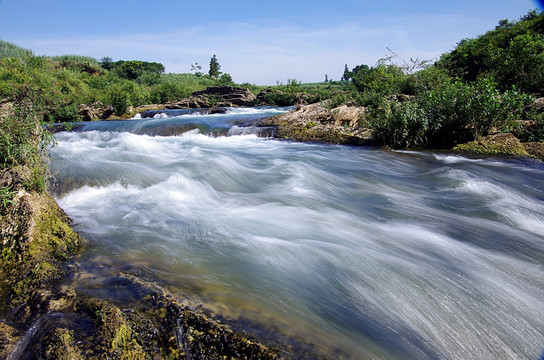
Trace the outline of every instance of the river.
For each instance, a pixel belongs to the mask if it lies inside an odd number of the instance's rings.
[[[234,126],[264,116],[272,115],[289,109],[229,109],[227,114],[200,115],[187,112],[167,112],[154,118],[82,124],[76,131],[56,133],[58,145],[52,149],[53,195],[74,222],[75,229],[90,241],[82,257],[92,269],[107,268],[114,272],[129,267],[156,279],[178,297],[202,304],[226,316],[245,318],[289,336],[309,342],[332,358],[437,359],[538,359],[544,346],[544,165],[533,161],[492,158],[475,159],[449,153],[391,151],[375,148],[302,143],[259,137]],[[107,292],[107,282],[98,287],[92,278],[78,285],[91,291]]]

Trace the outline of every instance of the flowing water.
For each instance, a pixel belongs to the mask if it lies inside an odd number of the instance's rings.
[[[231,109],[229,114],[204,115],[172,113],[148,119],[84,124],[77,132],[59,132],[51,166],[57,180],[53,192],[61,206],[74,221],[76,230],[91,241],[85,255],[94,266],[98,262],[121,268],[129,264],[161,280],[175,295],[201,302],[226,314],[246,318],[298,339],[308,341],[333,357],[351,358],[420,359],[538,359],[544,347],[544,165],[535,162],[503,159],[472,159],[456,155],[422,152],[394,152],[371,148],[297,143],[244,135],[236,126],[229,136],[208,136],[212,134],[227,135],[231,126],[287,109]]]

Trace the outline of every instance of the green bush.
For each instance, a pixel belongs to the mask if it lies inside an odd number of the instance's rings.
[[[531,96],[512,90],[501,93],[495,87],[494,82],[489,79],[483,79],[473,84],[458,82],[444,84],[441,88],[423,93],[418,100],[399,104],[395,102],[384,102],[379,106],[370,108],[371,125],[374,131],[374,137],[378,143],[398,148],[408,147],[427,146],[437,148],[451,148],[457,144],[472,141],[493,131],[509,132],[516,129],[524,107],[532,101]]]
[[[54,112],[53,117],[56,122],[76,122],[80,120],[79,115],[78,106],[74,104],[65,106],[59,108]]]
[[[533,10],[516,22],[510,22],[506,20],[501,20],[496,28],[474,39],[465,39],[459,42],[457,46],[453,51],[443,54],[437,62],[435,66],[447,70],[450,76],[462,79],[469,82],[475,81],[481,77],[493,77],[497,82],[499,89],[504,90],[509,89],[513,86],[524,92],[540,93],[544,87],[544,25],[544,13]]]
[[[151,102],[158,103],[165,103],[180,100],[189,96],[191,92],[187,87],[180,83],[168,81],[169,82],[164,82],[154,87],[150,92]]]
[[[48,169],[46,163],[47,151],[54,142],[53,135],[44,129],[42,121],[45,101],[42,93],[24,86],[16,89],[15,94],[12,99],[14,106],[13,112],[0,114],[0,169],[19,168],[24,170],[28,175],[23,185],[29,190],[45,191],[48,177]],[[10,193],[8,189],[3,189],[2,203],[6,205],[6,196]]]
[[[429,122],[427,136],[430,146],[442,148],[450,148],[456,144],[474,140],[480,136],[487,135],[491,130],[506,131],[511,131],[516,124],[515,120],[520,118],[525,105],[531,101],[531,97],[513,90],[501,93],[496,89],[493,81],[489,79],[483,79],[474,84],[467,84],[460,82],[449,84],[440,89],[427,92],[419,98],[419,106],[424,110]]]
[[[403,72],[402,68],[395,65],[389,65],[381,64],[376,67],[369,68],[367,67],[360,69],[353,77],[353,83],[360,92],[372,92],[387,95],[403,93],[411,94],[412,93],[408,85],[409,77]]]
[[[131,94],[125,90],[123,88],[120,84],[116,84],[107,90],[106,95],[107,102],[113,106],[114,112],[116,115],[120,116],[126,113],[128,109],[131,105]]]
[[[400,104],[397,102],[390,102],[388,107],[381,108],[375,116],[371,123],[374,139],[381,145],[387,145],[396,148],[416,147],[426,145],[427,141],[426,136],[426,132],[428,128],[428,122],[424,110],[419,107],[416,102],[408,102]]]
[[[291,93],[289,92],[285,92],[281,90],[273,89],[272,91],[267,93],[263,95],[264,101],[268,104],[278,106],[290,106],[296,104],[300,99],[300,94]]]

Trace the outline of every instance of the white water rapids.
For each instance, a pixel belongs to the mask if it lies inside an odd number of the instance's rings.
[[[228,313],[256,320],[288,335],[313,343],[330,357],[403,359],[538,359],[544,347],[544,165],[527,161],[491,159],[477,160],[455,155],[415,152],[393,152],[370,148],[297,143],[259,138],[253,135],[209,137],[194,130],[175,136],[151,136],[120,128],[120,123],[99,123],[86,131],[58,133],[51,166],[58,183],[52,190],[61,206],[74,221],[76,230],[90,240],[88,255],[141,265],[183,296],[201,299]],[[164,125],[168,118],[138,120],[138,128],[151,127],[154,121]]]

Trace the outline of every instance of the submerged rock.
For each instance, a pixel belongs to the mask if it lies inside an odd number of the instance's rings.
[[[130,359],[249,359],[324,358],[323,354],[308,345],[289,340],[282,342],[281,338],[271,347],[240,331],[233,329],[228,320],[201,309],[197,311],[177,300],[159,286],[128,273],[120,273],[115,280],[122,286],[125,292],[132,294],[133,300],[124,300],[122,304],[117,302],[115,298],[105,299],[76,294],[75,290],[66,284],[55,290],[42,289],[35,292],[27,304],[18,313],[32,315],[17,319],[28,324],[27,329],[14,346],[15,332],[10,326],[0,327],[0,347],[7,342],[11,347],[4,345],[5,350],[11,350],[15,355],[24,354],[37,358],[101,359],[107,358]]]
[[[372,135],[371,131],[366,125],[365,108],[348,106],[344,105],[331,109],[327,107],[327,103],[317,103],[299,107],[295,110],[290,112],[259,120],[255,125],[261,127],[276,127],[275,137],[303,141],[314,141],[338,144],[369,145],[373,144]]]

